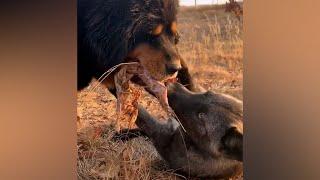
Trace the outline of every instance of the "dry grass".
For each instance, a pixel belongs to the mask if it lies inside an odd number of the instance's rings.
[[[116,120],[116,100],[104,87],[98,87],[94,92],[90,92],[87,88],[78,94],[78,179],[161,179],[185,179],[168,168],[156,151],[149,140],[144,138],[139,138],[131,140],[127,142],[115,142],[110,140],[113,134],[112,122]],[[199,84],[209,90],[227,93],[242,99],[242,85],[243,37],[242,24],[231,14],[227,14],[220,7],[201,7],[196,9],[188,8],[182,8],[179,17],[179,28],[181,35],[181,40],[179,46],[180,52],[190,66],[193,75]],[[150,112],[156,117],[160,119],[166,118],[166,116],[156,99],[145,93],[139,101]]]

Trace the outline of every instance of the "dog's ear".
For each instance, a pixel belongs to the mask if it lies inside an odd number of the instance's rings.
[[[221,150],[227,158],[234,159],[240,161],[244,160],[243,159],[243,134],[238,131],[234,126],[226,131],[226,134],[222,137],[221,142],[222,147]]]

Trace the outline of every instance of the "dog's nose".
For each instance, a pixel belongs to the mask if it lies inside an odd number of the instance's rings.
[[[180,70],[181,69],[181,65],[171,64],[167,64],[166,66],[166,70],[168,74],[173,74]]]

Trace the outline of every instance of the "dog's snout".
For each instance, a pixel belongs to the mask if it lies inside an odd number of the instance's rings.
[[[241,161],[243,160],[243,133],[238,131],[236,127],[231,127],[233,128],[229,128],[226,133],[222,138],[222,142],[225,154],[230,158]]]
[[[180,70],[181,69],[181,65],[171,64],[167,64],[166,66],[166,70],[168,74],[173,74]]]

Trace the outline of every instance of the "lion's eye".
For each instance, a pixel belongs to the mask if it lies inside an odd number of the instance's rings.
[[[157,25],[152,31],[151,34],[155,36],[157,36],[161,34],[164,28],[165,27],[161,24]]]

